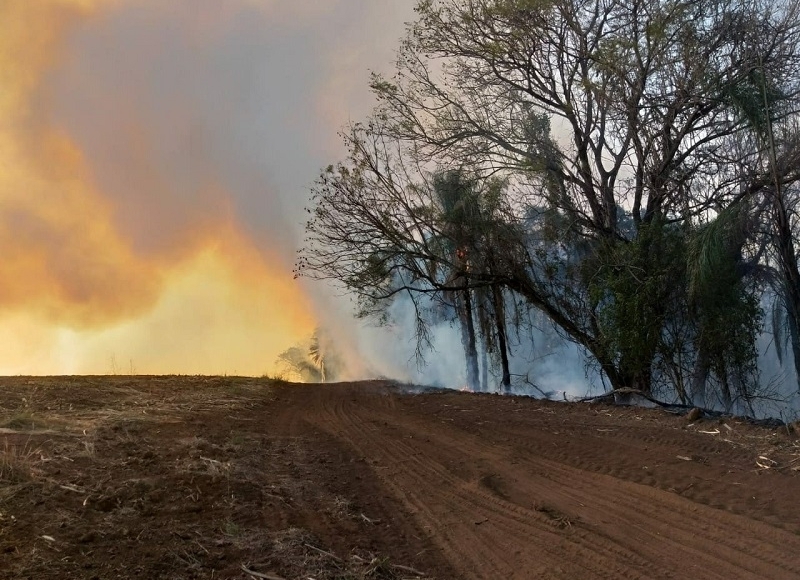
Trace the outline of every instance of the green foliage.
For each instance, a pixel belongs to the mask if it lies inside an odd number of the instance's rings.
[[[635,240],[600,243],[582,267],[599,325],[603,348],[615,361],[617,370],[628,386],[647,389],[656,377],[654,365],[660,357],[667,363],[685,355],[665,330],[667,324],[681,326],[690,337],[696,353],[702,352],[709,362],[712,373],[722,381],[729,381],[733,376],[748,393],[755,390],[757,352],[756,339],[762,328],[762,316],[757,289],[743,274],[741,249],[745,239],[744,214],[741,210],[730,209],[705,226],[691,229],[656,221],[642,226]]]
[[[738,115],[752,128],[756,131],[760,138],[766,140],[767,127],[774,119],[774,112],[778,103],[786,98],[782,90],[766,76],[762,68],[753,67],[740,76],[722,85],[720,91],[721,98],[735,110]]]
[[[757,286],[748,276],[756,269],[742,254],[760,243],[768,211],[760,210],[761,228],[746,220],[745,203],[769,195],[779,167],[796,168],[800,154],[787,155],[787,131],[769,134],[772,174],[765,177],[764,136],[774,117],[796,110],[785,105],[800,68],[795,53],[800,39],[800,0],[789,0],[776,9],[765,4],[728,3],[721,0],[587,3],[576,0],[422,0],[398,54],[397,75],[371,78],[378,105],[370,119],[344,136],[349,160],[323,174],[314,190],[314,209],[307,229],[310,242],[301,254],[300,265],[317,277],[339,281],[358,297],[362,313],[381,314],[399,292],[454,303],[445,293],[456,291],[480,304],[479,289],[501,287],[510,297],[547,316],[565,336],[589,351],[615,388],[632,386],[648,390],[667,373],[679,384],[695,362],[711,360],[711,373],[722,382],[754,375],[755,339],[761,324]],[[417,328],[424,328],[425,316],[416,301]],[[748,125],[760,136],[755,152]],[[719,214],[709,224],[699,225],[712,212]],[[754,251],[765,266],[767,252]]]
[[[436,207],[428,216],[439,234],[432,237],[431,243],[441,250],[441,258],[460,276],[471,270],[475,273],[485,273],[490,266],[491,256],[497,249],[503,224],[500,217],[505,199],[505,181],[498,179],[482,179],[464,170],[448,170],[435,173],[432,180],[433,194]]]
[[[689,292],[691,298],[696,299],[702,294],[714,289],[720,281],[720,276],[728,279],[735,278],[735,263],[747,236],[744,220],[747,212],[741,204],[730,206],[721,212],[712,220],[694,231],[688,247],[688,268]]]
[[[480,224],[482,217],[480,198],[476,180],[468,177],[462,170],[451,170],[435,174],[433,180],[433,189],[437,198],[441,205],[441,212],[439,219],[445,230],[454,243],[458,244],[465,241],[474,236],[474,228]]]
[[[689,303],[691,316],[697,329],[696,348],[707,356],[714,374],[724,381],[733,376],[738,377],[742,381],[752,381],[756,379],[758,353],[755,345],[757,336],[763,330],[763,315],[757,290],[752,282],[743,277],[741,251],[747,235],[745,227],[746,206],[734,205],[721,212],[713,221],[698,228],[693,232],[688,248]]]
[[[640,227],[639,236],[631,241],[606,241],[599,244],[594,254],[582,266],[599,324],[603,350],[615,359],[626,386],[649,391],[654,360],[662,345],[664,320],[679,314],[683,289],[685,254],[685,240],[679,228],[657,221]]]

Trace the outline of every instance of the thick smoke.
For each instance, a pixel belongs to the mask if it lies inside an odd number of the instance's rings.
[[[416,314],[412,301],[407,296],[401,296],[392,303],[387,313],[390,325],[381,327],[364,324],[355,334],[357,340],[355,351],[364,354],[363,359],[372,365],[361,370],[362,374],[387,377],[415,384],[454,389],[465,389],[467,384],[465,356],[458,322],[445,320],[428,326],[427,335],[430,345],[424,347],[418,357]],[[511,394],[541,397],[545,396],[560,400],[586,396],[603,392],[600,380],[576,345],[563,340],[545,320],[529,319],[521,328],[509,332],[510,367],[512,378]],[[485,388],[487,392],[502,392],[499,365],[490,358],[479,357],[479,365],[488,364],[489,371]]]
[[[388,329],[353,320],[349,301],[322,284],[291,280],[294,253],[301,241],[308,190],[319,169],[344,155],[336,132],[349,121],[363,119],[374,103],[367,87],[369,69],[389,71],[404,21],[412,19],[411,3],[370,0],[38,0],[0,3],[0,240],[0,373],[170,372],[259,374],[272,371],[278,353],[309,338],[317,325],[326,328],[347,367],[343,378],[383,377],[459,389],[467,382],[459,328],[445,321],[431,328],[432,346],[423,363],[415,357],[414,320],[409,303],[399,300],[391,309],[396,324]],[[603,384],[577,348],[555,338],[550,328],[539,323],[511,337],[514,392],[563,398],[598,393]],[[790,360],[778,365],[770,334],[760,342],[762,381],[784,394],[794,391]],[[794,413],[794,409],[766,407],[760,414]]]
[[[0,144],[0,237],[5,253],[0,265],[0,337],[0,373],[129,372],[198,372],[259,374],[270,370],[277,354],[291,343],[309,335],[318,322],[317,299],[291,279],[291,267],[302,232],[302,211],[317,168],[341,155],[335,132],[350,117],[363,116],[368,108],[367,71],[389,63],[405,17],[395,4],[362,0],[320,1],[186,0],[167,2],[152,0],[45,0],[0,3],[0,78],[2,82]]]

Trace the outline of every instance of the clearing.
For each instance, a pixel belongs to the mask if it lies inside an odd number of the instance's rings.
[[[454,392],[417,392],[381,382],[294,386],[248,377],[100,377],[0,378],[0,577],[12,579],[222,578],[287,580],[608,578],[779,579],[800,577],[800,439],[786,427],[764,428],[736,419],[690,421],[663,411],[594,404],[571,404]]]

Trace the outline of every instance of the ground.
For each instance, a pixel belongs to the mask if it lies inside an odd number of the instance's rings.
[[[0,378],[0,578],[41,579],[191,578],[334,579],[680,578],[759,579],[800,578],[800,444],[791,428],[754,426],[736,418],[691,420],[665,411],[451,392],[428,392],[379,382],[308,386],[281,384],[264,379],[189,377],[110,377]]]

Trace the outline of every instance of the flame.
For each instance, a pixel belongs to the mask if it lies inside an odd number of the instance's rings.
[[[224,202],[230,194],[213,182],[201,199],[216,200],[211,211],[176,228],[159,247],[144,250],[137,245],[133,230],[144,228],[148,211],[159,212],[157,177],[146,212],[122,228],[119,205],[97,184],[96,165],[66,129],[53,120],[43,84],[47,74],[62,63],[66,36],[74,25],[92,17],[116,2],[85,0],[0,1],[0,165],[0,373],[46,374],[123,372],[158,373],[225,373],[258,374],[270,371],[276,354],[311,331],[314,326],[311,304],[294,283],[282,259],[255,245]],[[129,144],[132,153],[149,148],[146,138]]]

